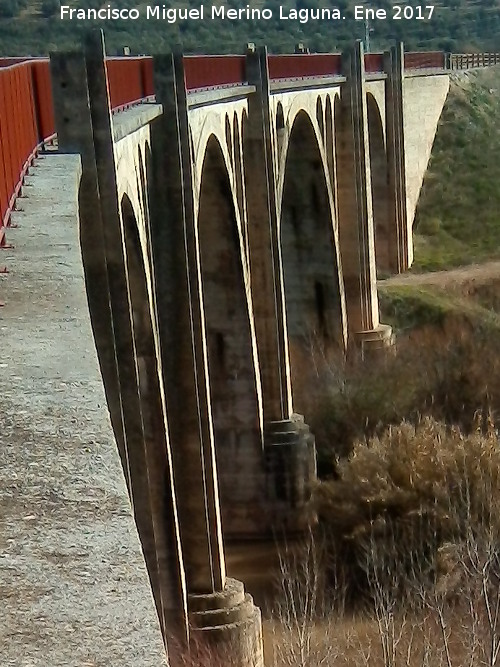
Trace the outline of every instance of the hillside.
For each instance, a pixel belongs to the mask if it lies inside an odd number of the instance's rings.
[[[290,52],[298,41],[303,41],[314,51],[330,51],[339,50],[356,38],[365,38],[365,25],[363,20],[354,20],[353,7],[362,3],[352,0],[295,0],[256,0],[249,7],[272,9],[273,15],[271,20],[246,20],[234,21],[222,20],[185,21],[173,24],[162,21],[147,21],[143,16],[135,21],[118,20],[94,22],[105,30],[109,52],[117,52],[124,45],[129,45],[134,53],[150,53],[168,51],[180,46],[187,52],[240,52],[246,42],[266,43],[273,52]],[[369,6],[386,8],[389,19],[372,21],[370,37],[372,51],[383,49],[397,39],[404,39],[408,48],[423,49],[442,49],[448,51],[477,50],[494,50],[498,48],[497,37],[500,32],[500,0],[453,0],[436,2],[431,20],[392,20],[393,5],[402,4],[387,0],[375,0]],[[0,55],[45,54],[51,50],[72,48],[83,29],[93,24],[88,21],[61,21],[59,17],[59,0],[0,0]],[[318,7],[337,8],[345,15],[345,21],[310,21],[306,23],[290,20],[279,20],[280,5],[285,13],[294,8],[305,10]],[[64,0],[63,4],[73,7],[131,7],[144,9],[146,4],[138,0],[117,0],[107,3],[96,0]],[[193,0],[167,0],[163,3],[149,3],[173,8],[186,7],[198,8],[201,2]],[[226,0],[227,5],[234,8],[247,7],[241,0]]]
[[[500,162],[497,157],[500,150],[500,130],[498,124],[500,109],[500,67],[457,74],[452,81],[450,92],[438,128],[429,166],[422,189],[415,222],[415,254],[414,271],[438,270],[500,257]]]

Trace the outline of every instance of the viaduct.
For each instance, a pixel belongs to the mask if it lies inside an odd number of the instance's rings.
[[[247,538],[300,533],[311,523],[310,488],[315,478],[315,442],[303,415],[309,389],[304,381],[311,347],[318,349],[327,361],[355,346],[367,354],[392,344],[391,328],[379,321],[376,275],[402,272],[412,264],[412,224],[439,117],[449,88],[449,68],[491,65],[497,56],[446,56],[441,53],[405,53],[401,44],[382,54],[364,54],[361,42],[343,54],[271,56],[263,49],[249,49],[245,56],[170,56],[106,59],[102,33],[89,33],[83,52],[54,53],[49,60],[3,60],[0,75],[0,244],[7,251],[21,215],[15,211],[29,194],[32,159],[39,154],[50,183],[50,216],[56,217],[58,201],[66,197],[74,212],[63,216],[61,231],[72,239],[58,245],[73,248],[77,288],[89,300],[79,315],[84,336],[89,315],[108,408],[100,410],[112,426],[107,473],[127,490],[140,542],[163,640],[155,659],[142,657],[122,664],[163,664],[163,644],[174,666],[179,638],[204,637],[231,651],[231,663],[238,667],[263,666],[260,612],[240,582],[226,575],[223,538]],[[15,280],[17,247],[11,252],[0,314],[9,328],[9,280]],[[55,358],[66,343],[63,333],[50,353]],[[55,233],[49,219],[41,223],[48,236]],[[61,308],[73,308],[72,297],[63,296]],[[148,615],[150,634],[158,627]],[[132,539],[130,553],[141,553]]]

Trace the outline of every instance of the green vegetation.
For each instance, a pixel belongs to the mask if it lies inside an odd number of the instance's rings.
[[[415,255],[414,270],[421,271],[441,269],[500,257],[500,162],[497,157],[500,147],[500,131],[497,120],[500,110],[500,67],[487,70],[457,75],[452,84],[449,96],[441,118],[428,171],[423,186],[415,222]]]
[[[459,294],[432,287],[424,287],[417,285],[396,285],[386,286],[382,285],[379,291],[379,299],[384,322],[391,324],[398,337],[417,328],[433,326],[438,327],[445,327],[447,319],[461,320],[464,326],[494,331],[500,331],[500,316],[491,310],[489,304],[482,304],[476,300],[465,297]]]
[[[363,21],[355,21],[353,15],[354,0],[321,0],[319,7],[335,7],[345,11],[345,21],[311,21],[307,23],[279,20],[279,7],[300,9],[317,8],[319,4],[313,0],[256,0],[250,7],[273,9],[273,19],[257,21],[222,21],[218,20],[186,21],[171,25],[164,21],[130,20],[99,21],[94,23],[105,30],[109,52],[114,53],[125,45],[130,46],[133,53],[151,53],[168,51],[180,46],[187,52],[221,53],[240,52],[247,41],[268,45],[273,52],[291,52],[297,42],[305,42],[313,51],[324,52],[339,50],[357,38],[364,38],[365,28]],[[381,20],[372,22],[371,46],[374,51],[383,48],[395,40],[402,38],[410,49],[440,49],[448,51],[475,50],[495,50],[500,29],[499,0],[472,2],[466,0],[440,1],[435,3],[435,13],[430,21],[414,20]],[[82,30],[90,25],[88,21],[60,21],[54,13],[58,0],[39,0],[29,3],[25,0],[3,0],[0,4],[0,55],[46,54],[50,50],[72,48],[81,35]],[[138,7],[143,10],[147,3],[136,0],[118,0],[108,3],[97,0],[64,0],[61,4],[82,8],[93,7]],[[200,3],[193,0],[165,0],[165,7],[199,7]],[[376,0],[368,6],[386,8],[392,16],[393,0]],[[246,5],[239,0],[226,0],[227,6],[238,8]]]

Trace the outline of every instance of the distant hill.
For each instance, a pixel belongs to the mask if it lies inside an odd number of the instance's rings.
[[[117,52],[126,44],[135,53],[165,52],[180,46],[187,52],[223,53],[241,52],[248,41],[266,45],[274,52],[291,52],[297,42],[304,42],[313,51],[323,52],[340,50],[357,38],[365,39],[368,30],[371,50],[381,50],[398,39],[403,39],[409,49],[440,49],[448,51],[498,50],[500,30],[500,0],[449,0],[435,3],[431,20],[418,20],[417,15],[429,13],[425,8],[433,3],[410,0],[405,4],[388,0],[377,0],[364,6],[387,10],[388,19],[374,20],[367,26],[364,21],[354,19],[354,6],[364,3],[352,0],[256,0],[247,4],[239,0],[213,3],[230,8],[271,9],[273,16],[267,20],[224,20],[207,18],[212,4],[205,3],[205,19],[183,21],[173,24],[160,20],[145,20],[146,3],[136,0],[118,0],[111,2],[96,0],[0,0],[0,55],[45,54],[52,50],[74,48],[82,31],[94,25],[104,28],[109,53]],[[142,16],[139,20],[61,21],[59,17],[60,4],[73,8],[86,8],[138,9]],[[338,9],[346,17],[342,20],[312,20],[302,23],[294,19],[280,20],[280,6],[287,17],[292,10]],[[200,0],[167,0],[148,4],[169,8],[200,8]],[[392,16],[396,5],[407,6],[406,15],[414,18],[394,20]]]

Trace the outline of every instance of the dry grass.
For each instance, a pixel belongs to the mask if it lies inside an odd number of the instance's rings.
[[[451,549],[447,544],[441,553],[441,560],[449,560],[460,573],[458,578],[449,571],[446,578],[436,578],[432,585],[421,576],[422,572],[415,560],[414,568],[409,570],[397,562],[390,562],[385,551],[371,538],[366,541],[365,565],[370,589],[370,598],[361,611],[352,611],[346,603],[346,589],[337,582],[329,587],[325,553],[312,538],[305,543],[302,557],[282,560],[281,593],[273,617],[264,624],[266,666],[271,667],[319,667],[323,665],[338,665],[348,667],[476,667],[497,665],[500,654],[500,558],[491,534],[480,537],[468,530],[460,549]],[[450,581],[453,577],[454,594],[450,595]],[[404,595],[400,583],[404,581]]]

